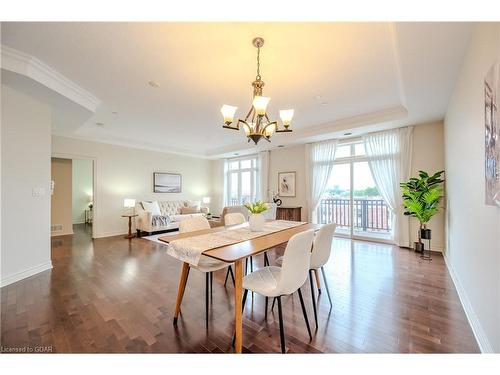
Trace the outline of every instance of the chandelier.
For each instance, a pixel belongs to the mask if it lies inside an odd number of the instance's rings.
[[[289,132],[293,132],[289,127],[294,114],[294,109],[280,110],[280,115],[283,125],[283,129],[279,129],[277,121],[270,121],[266,111],[267,106],[271,98],[262,96],[263,88],[265,84],[261,79],[260,70],[260,49],[264,44],[264,39],[260,37],[255,37],[252,43],[257,49],[257,74],[255,79],[252,83],[253,89],[253,101],[250,109],[244,119],[237,119],[236,125],[231,125],[234,121],[234,116],[238,107],[227,105],[223,105],[221,110],[224,120],[223,128],[234,130],[239,130],[241,124],[250,143],[250,139],[256,144],[263,138],[270,142],[271,137],[274,133]]]

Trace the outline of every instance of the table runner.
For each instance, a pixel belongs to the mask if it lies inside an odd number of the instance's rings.
[[[177,240],[170,242],[166,253],[175,258],[192,265],[197,266],[203,252],[209,250],[245,241],[298,226],[305,224],[305,222],[278,220],[274,221],[266,222],[262,231],[252,232],[248,227],[248,223],[245,225],[239,225],[219,232],[209,233]]]

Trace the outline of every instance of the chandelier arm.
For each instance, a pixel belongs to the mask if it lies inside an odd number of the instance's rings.
[[[270,122],[264,126],[263,130],[262,131],[262,132],[266,132],[264,131],[268,128],[267,127],[274,125],[276,125],[276,129],[278,125],[277,121],[272,121],[274,122]]]
[[[244,120],[239,119],[238,121],[238,125],[240,122],[244,125],[242,126],[246,126],[250,135],[251,131],[251,128],[249,124]]]
[[[247,121],[249,117],[252,113],[254,110],[253,106],[252,105],[246,116],[244,120]],[[253,122],[253,118],[252,116],[252,120]]]

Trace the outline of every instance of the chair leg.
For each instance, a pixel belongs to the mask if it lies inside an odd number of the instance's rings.
[[[275,298],[274,296],[272,305],[271,310],[272,311],[273,311],[275,304],[276,300],[276,296]]]
[[[226,286],[229,275],[229,274],[231,267],[232,266],[229,266],[226,273],[225,279],[224,286]]]
[[[314,290],[313,279],[313,270],[309,270],[309,276],[311,292],[312,302],[315,320],[316,330],[318,329],[317,309],[316,308],[316,299]]]
[[[319,272],[316,268],[314,271],[316,282],[317,287],[318,291],[318,294],[321,294],[321,284],[320,279]]]
[[[264,253],[264,266],[268,266],[270,265],[269,260],[267,255],[267,251],[265,252]]]
[[[246,290],[245,288],[242,300],[242,313],[244,312],[245,304],[248,292],[247,288]],[[234,348],[235,342],[235,332],[233,335],[232,345]]]
[[[267,320],[268,306],[268,297],[265,297],[265,320]]]
[[[253,272],[253,259],[251,255],[250,258],[250,271]]]
[[[229,270],[233,283],[233,288],[235,285],[235,279],[232,268],[233,267],[229,266]]]
[[[205,294],[205,300],[206,324],[206,328],[208,328],[208,321],[209,303],[209,273],[207,273],[209,272],[205,273],[206,277]]]
[[[303,314],[306,325],[310,339],[311,340],[312,340],[312,336],[310,327],[307,315],[307,313],[303,299],[302,292],[301,294],[301,290],[299,287],[298,292],[300,301]]]
[[[213,292],[213,272],[210,272],[210,297],[212,300]]]
[[[248,258],[246,258],[245,261],[245,270],[244,275],[246,276],[248,272],[247,270],[248,268]]]
[[[327,294],[330,304],[330,306],[333,307],[333,306],[330,294],[329,288],[327,282],[326,275],[324,269],[324,267],[321,267],[321,271],[322,273],[325,286],[326,292],[327,290]]]
[[[285,354],[286,350],[285,349],[285,342],[284,329],[282,312],[281,297],[282,296],[278,296],[277,298],[278,304],[279,324],[280,330],[280,334],[281,350],[282,354]]]

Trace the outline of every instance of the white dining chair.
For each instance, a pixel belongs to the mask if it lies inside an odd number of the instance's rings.
[[[224,219],[224,226],[233,226],[242,224],[246,222],[246,218],[242,213],[238,212],[230,213],[225,214]],[[234,275],[230,266],[226,273],[224,285],[226,285],[229,275],[231,275],[234,283]],[[250,272],[253,272],[253,257],[250,256]],[[245,262],[245,274],[247,274],[248,264],[248,257]],[[265,253],[265,266],[266,264],[267,255]]]
[[[324,265],[328,262],[331,252],[333,237],[336,228],[336,224],[327,224],[322,226],[315,236],[312,249],[309,273],[309,277],[311,292],[312,302],[315,320],[316,330],[318,329],[317,309],[316,300],[313,282],[313,272],[315,272],[317,276],[320,270],[321,270],[322,275],[330,305],[330,307],[333,307],[330,293],[324,268]],[[276,264],[281,265],[284,257],[281,257],[276,260]],[[273,303],[273,309],[275,300]],[[318,288],[319,290],[319,283]]]
[[[206,326],[208,327],[209,296],[209,289],[212,295],[213,279],[213,272],[227,267],[231,267],[228,263],[220,261],[204,255],[201,256],[197,266],[189,264],[188,275],[186,278],[186,285],[189,274],[189,270],[192,268],[196,269],[201,272],[205,273],[205,315]],[[179,232],[184,233],[209,229],[210,227],[208,220],[201,216],[181,221],[179,224]],[[176,324],[176,319],[174,319],[174,324]]]
[[[234,213],[229,213],[224,216],[224,222],[225,226],[232,226],[241,224],[246,222],[246,218],[245,217],[242,213],[236,212]]]
[[[265,314],[267,319],[268,298],[276,297],[278,304],[278,308],[281,348],[282,353],[285,353],[285,339],[281,298],[283,296],[292,294],[298,292],[304,318],[310,339],[312,339],[310,327],[300,287],[301,288],[307,280],[311,257],[310,255],[314,233],[310,230],[295,235],[288,241],[283,258],[282,267],[268,266],[249,274],[243,278],[243,287],[244,291],[243,300],[243,311],[248,291],[251,291],[265,296]]]

